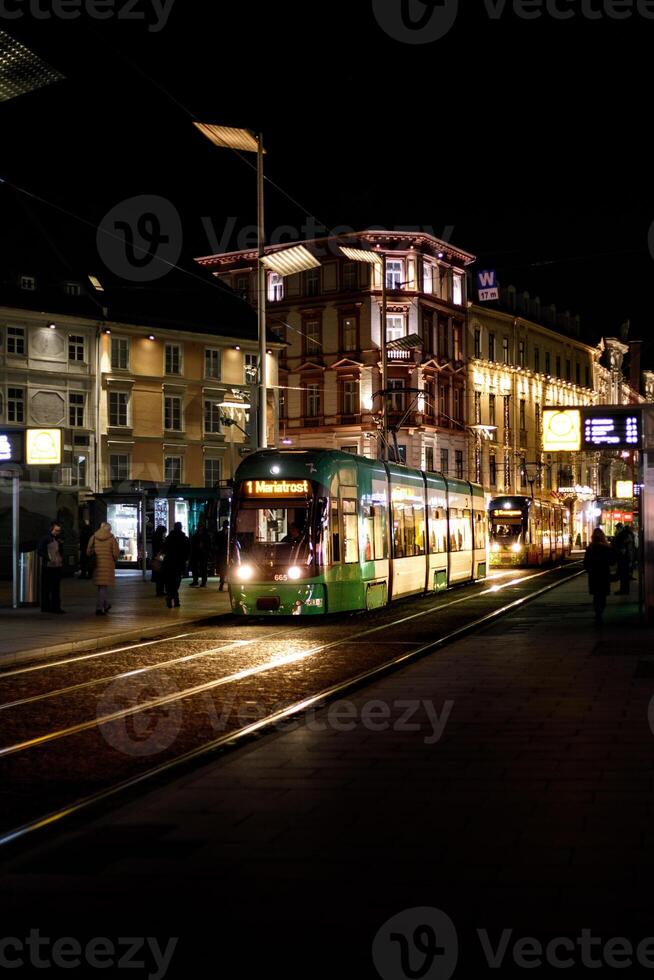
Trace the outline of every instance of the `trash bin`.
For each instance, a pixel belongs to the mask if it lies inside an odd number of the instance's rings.
[[[37,551],[21,552],[19,559],[19,605],[25,607],[38,606],[40,602],[40,562]]]

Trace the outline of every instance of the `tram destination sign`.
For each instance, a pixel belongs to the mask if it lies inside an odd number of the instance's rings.
[[[617,409],[613,407],[604,408],[582,409],[582,449],[597,449],[601,448],[631,450],[638,449],[642,446],[641,414],[638,408]]]
[[[282,497],[286,498],[307,496],[310,491],[309,483],[305,480],[290,481],[284,480],[246,480],[243,485],[245,495],[255,497],[259,496],[264,497]]]

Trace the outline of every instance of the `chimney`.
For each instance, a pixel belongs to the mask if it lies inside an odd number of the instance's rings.
[[[629,341],[629,381],[631,386],[635,391],[640,392],[641,384],[641,341]]]

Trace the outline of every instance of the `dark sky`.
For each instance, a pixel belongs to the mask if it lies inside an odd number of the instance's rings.
[[[137,0],[148,20],[35,20],[30,14],[0,25],[29,44],[66,75],[67,81],[0,106],[2,141],[0,176],[89,221],[89,226],[68,219],[59,225],[62,249],[80,250],[100,270],[103,260],[94,253],[94,228],[108,210],[133,195],[163,195],[182,216],[183,262],[214,250],[201,221],[209,218],[219,240],[231,220],[237,230],[255,221],[254,172],[228,151],[218,151],[193,130],[192,118],[264,129],[269,177],[297,203],[269,185],[267,192],[268,232],[284,224],[302,233],[307,214],[327,225],[446,228],[453,225],[453,242],[479,255],[480,266],[497,266],[501,278],[582,315],[588,337],[615,334],[626,317],[632,320],[631,338],[650,340],[650,293],[654,261],[647,243],[654,216],[650,143],[651,55],[654,25],[635,11],[629,20],[587,19],[580,0],[558,0],[559,8],[576,13],[572,20],[523,20],[507,0],[501,19],[490,18],[483,0],[461,0],[457,20],[445,37],[427,44],[405,44],[383,31],[368,0],[329,3],[225,4],[200,0],[174,0],[167,26],[153,32],[152,0]],[[374,0],[394,15],[402,0]],[[596,12],[610,8],[610,0],[585,0]],[[21,233],[3,222],[3,239]],[[124,12],[126,0],[115,0],[114,11]]]

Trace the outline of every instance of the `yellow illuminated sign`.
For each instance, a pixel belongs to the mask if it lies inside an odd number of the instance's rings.
[[[310,490],[308,481],[264,480],[249,480],[244,482],[244,488],[246,495],[253,496],[264,496],[285,497],[300,496],[309,494]]]
[[[634,497],[634,486],[633,481],[616,481],[616,497],[620,499],[629,499]]]
[[[572,452],[581,451],[581,414],[579,409],[563,409],[559,410],[543,409],[543,449],[547,452],[554,452],[559,451]]]
[[[27,465],[61,465],[62,451],[61,429],[50,429],[28,428],[26,434],[26,459]]]

